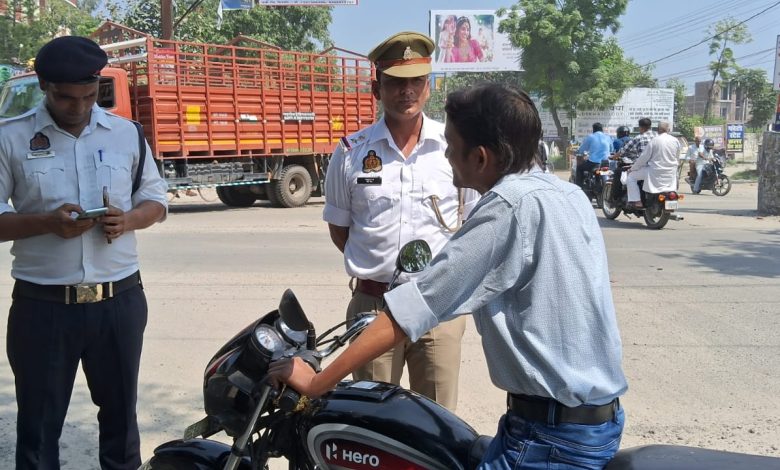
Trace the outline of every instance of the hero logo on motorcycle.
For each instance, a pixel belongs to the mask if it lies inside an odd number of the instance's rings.
[[[371,469],[396,469],[415,470],[424,468],[419,465],[375,447],[352,441],[340,439],[329,439],[322,442],[320,452],[325,458],[328,468],[356,470]]]

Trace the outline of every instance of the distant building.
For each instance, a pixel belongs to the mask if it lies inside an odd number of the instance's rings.
[[[713,93],[716,99],[712,101],[710,115],[723,118],[729,122],[747,122],[750,118],[750,104],[746,102],[744,91],[738,87],[728,82],[714,84]],[[686,96],[685,105],[687,115],[703,115],[705,110],[710,85],[711,81],[695,82],[694,94],[690,96]]]
[[[26,13],[22,10],[23,2],[18,1],[10,2],[7,0],[0,0],[0,15],[10,17],[9,12],[9,3],[12,3],[11,7],[15,7],[15,11],[13,15],[14,20],[18,22],[26,19]],[[46,7],[47,0],[38,0],[37,2],[38,8],[34,16],[38,14],[38,12]],[[63,2],[77,8],[77,0],[52,0]]]

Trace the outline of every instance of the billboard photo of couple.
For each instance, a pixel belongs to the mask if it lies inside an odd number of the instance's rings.
[[[433,72],[460,72],[520,70],[519,57],[520,51],[512,47],[507,36],[498,32],[500,20],[492,10],[430,10],[430,36],[434,41],[436,46],[433,56]]]

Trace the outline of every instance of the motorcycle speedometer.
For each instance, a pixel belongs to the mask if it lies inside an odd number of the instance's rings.
[[[253,342],[257,350],[260,352],[270,360],[274,360],[280,357],[285,348],[285,342],[276,330],[267,325],[259,325],[255,330],[253,334]]]
[[[258,377],[266,372],[271,361],[280,358],[285,348],[285,342],[274,328],[265,324],[260,324],[255,329],[250,336],[246,347],[242,355],[242,369],[251,376]]]

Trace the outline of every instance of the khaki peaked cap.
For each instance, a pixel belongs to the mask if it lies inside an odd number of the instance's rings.
[[[378,71],[391,76],[406,78],[423,76],[431,73],[431,56],[435,47],[434,42],[426,35],[415,32],[401,32],[391,36],[374,48],[368,55],[369,60],[375,64]]]

